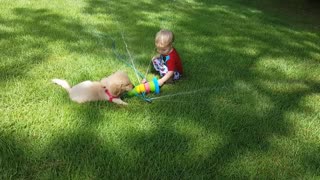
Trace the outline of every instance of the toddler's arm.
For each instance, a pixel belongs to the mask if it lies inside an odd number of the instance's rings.
[[[152,62],[153,61],[156,59],[160,58],[160,54],[157,55],[152,58]]]
[[[173,77],[174,73],[174,71],[168,71],[165,76],[164,76],[160,79],[158,80],[159,86],[161,86],[168,80]]]

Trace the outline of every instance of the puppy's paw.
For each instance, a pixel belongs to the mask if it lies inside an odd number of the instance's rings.
[[[117,99],[113,99],[113,101],[111,102],[113,102],[120,105],[127,105],[129,104],[123,101],[119,98],[115,98]]]

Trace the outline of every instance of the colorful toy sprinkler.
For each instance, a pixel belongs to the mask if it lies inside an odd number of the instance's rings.
[[[151,99],[145,98],[145,94],[149,94],[151,92],[155,92],[153,93],[158,94],[160,93],[160,89],[157,78],[155,76],[151,82],[143,83],[145,84],[140,84],[136,86],[130,91],[126,94],[130,97],[135,96],[139,96],[141,97],[148,102],[151,102]]]

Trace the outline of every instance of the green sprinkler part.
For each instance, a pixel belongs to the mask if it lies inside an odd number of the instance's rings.
[[[139,94],[138,93],[135,88],[133,89],[126,94],[131,97],[137,95],[135,94]]]

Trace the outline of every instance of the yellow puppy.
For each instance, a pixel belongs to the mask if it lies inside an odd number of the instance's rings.
[[[107,100],[118,104],[127,105],[127,103],[121,100],[119,96],[123,93],[132,90],[133,86],[127,74],[121,71],[118,71],[105,78],[100,81],[85,81],[78,84],[72,87],[71,87],[67,81],[60,79],[52,79],[53,82],[61,86],[68,91],[69,95],[72,100],[76,102],[81,103],[92,101]]]

